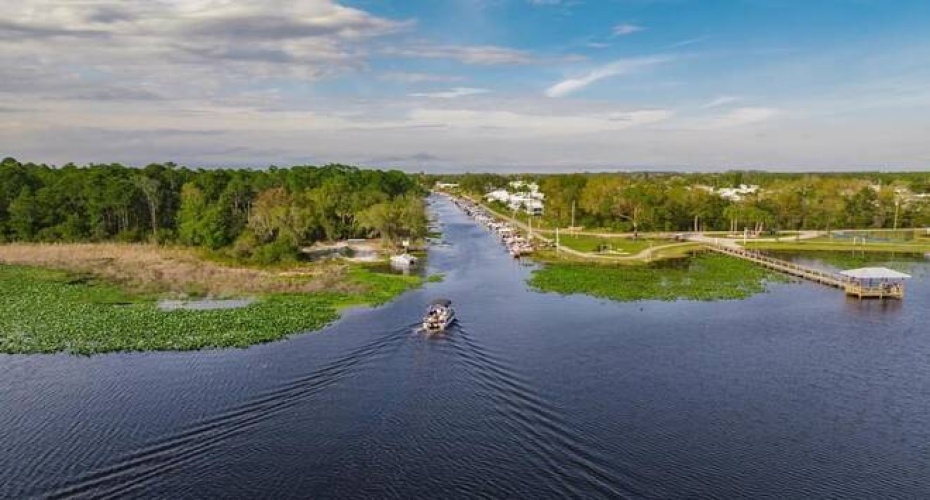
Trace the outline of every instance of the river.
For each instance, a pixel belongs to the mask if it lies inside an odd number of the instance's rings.
[[[847,300],[836,290],[805,283],[773,283],[767,292],[742,301],[617,303],[580,296],[565,297],[531,291],[525,282],[533,267],[511,259],[489,234],[443,199],[433,202],[447,243],[431,249],[428,272],[446,273],[445,280],[408,293],[384,307],[353,310],[325,330],[247,349],[173,353],[126,353],[81,357],[68,355],[0,356],[0,497],[323,498],[585,497],[678,498],[835,498],[930,498],[930,331],[930,286],[927,279],[914,279],[902,304]],[[415,329],[426,302],[439,295],[454,300],[460,323],[446,334],[426,337]]]

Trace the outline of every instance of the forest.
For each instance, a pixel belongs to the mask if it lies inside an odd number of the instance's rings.
[[[564,227],[571,225],[573,206],[576,226],[626,231],[744,230],[824,230],[852,228],[928,227],[930,223],[930,175],[924,172],[879,173],[871,172],[805,174],[749,171],[735,171],[720,173],[590,173],[506,176],[491,174],[474,174],[431,176],[427,182],[457,182],[462,190],[473,195],[480,195],[517,179],[535,181],[545,196],[545,222]],[[758,191],[732,200],[720,195],[720,188],[736,188],[742,184],[759,186]]]
[[[414,178],[400,171],[367,170],[345,165],[274,167],[262,170],[244,169],[193,169],[168,163],[135,168],[118,164],[65,165],[60,167],[21,162],[9,157],[0,162],[0,242],[101,242],[105,241],[169,243],[211,249],[244,261],[271,263],[294,258],[302,247],[316,242],[380,236],[387,245],[401,238],[424,238],[427,221],[423,199],[424,191]]]

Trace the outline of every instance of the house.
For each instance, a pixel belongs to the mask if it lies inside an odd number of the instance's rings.
[[[755,194],[759,191],[759,185],[752,185],[740,184],[740,186],[735,188],[721,188],[717,190],[717,195],[730,201],[741,201],[744,197]]]
[[[485,199],[489,201],[495,201],[503,203],[510,209],[515,211],[520,210],[533,215],[542,215],[544,210],[544,203],[545,195],[538,191],[538,185],[535,183],[528,183],[524,181],[513,181],[509,183],[509,187],[513,192],[507,189],[498,189],[490,192],[485,195]]]

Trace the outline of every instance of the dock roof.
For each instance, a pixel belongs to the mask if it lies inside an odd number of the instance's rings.
[[[867,267],[841,271],[840,274],[855,279],[907,279],[912,277],[905,273],[882,267]]]

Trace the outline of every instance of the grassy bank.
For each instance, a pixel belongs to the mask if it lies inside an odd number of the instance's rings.
[[[355,305],[384,303],[424,281],[421,277],[381,273],[375,266],[351,265],[330,265],[323,269],[302,268],[291,273],[241,269],[214,269],[215,264],[203,262],[195,265],[203,273],[181,279],[184,286],[174,287],[165,282],[166,276],[157,279],[151,274],[153,267],[144,267],[134,276],[122,265],[111,267],[101,265],[91,273],[83,263],[68,269],[29,266],[0,264],[0,288],[4,291],[0,305],[0,353],[49,353],[62,351],[83,354],[118,351],[182,350],[247,346],[280,339],[291,334],[320,328],[337,318],[340,308]],[[208,296],[256,298],[254,303],[239,309],[162,311],[157,303],[160,296],[178,297],[178,292],[191,288]],[[204,280],[212,277],[221,279],[222,286]],[[149,258],[158,250],[146,249]]]
[[[711,300],[742,299],[765,290],[764,281],[784,279],[753,264],[726,256],[711,254],[700,254],[688,260],[672,265],[622,266],[591,264],[550,262],[534,273],[529,283],[538,290],[566,294],[583,294],[620,301],[657,300]]]
[[[625,237],[613,237],[609,238],[586,235],[580,235],[562,234],[559,238],[560,245],[579,251],[592,253],[600,250],[612,253],[636,254],[653,246],[657,246],[671,243],[667,240],[634,239]]]

